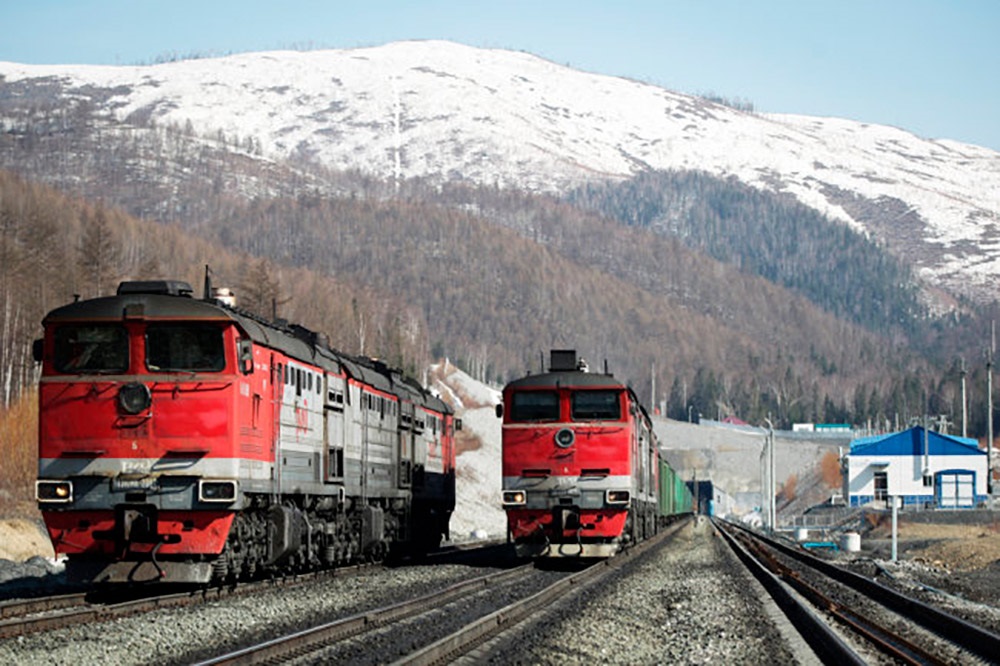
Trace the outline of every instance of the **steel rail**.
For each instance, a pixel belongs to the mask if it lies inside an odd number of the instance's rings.
[[[0,607],[0,639],[63,628],[84,623],[104,621],[163,608],[172,608],[252,593],[260,590],[278,587],[292,587],[311,583],[317,579],[358,574],[375,565],[354,565],[344,567],[245,583],[233,586],[198,588],[167,594],[143,595],[142,588],[108,589],[11,602]],[[121,600],[123,595],[133,595],[131,599]]]
[[[868,662],[862,658],[835,633],[830,626],[794,595],[789,587],[752,555],[730,534],[713,520],[713,525],[726,541],[735,554],[762,585],[816,655],[823,663],[832,665],[849,664],[864,666]]]
[[[45,612],[67,608],[85,603],[87,593],[83,592],[73,593],[8,601],[0,604],[0,619],[5,620],[11,618],[21,617],[26,615]]]
[[[855,611],[851,608],[834,600],[814,586],[801,579],[796,571],[779,561],[758,542],[742,532],[738,536],[763,564],[792,587],[815,606],[829,614],[856,633],[862,636],[884,653],[903,664],[945,666],[950,662],[945,661],[880,623]]]
[[[779,551],[813,568],[897,613],[917,623],[929,631],[991,663],[996,662],[1000,653],[1000,636],[990,631],[916,599],[907,596],[889,587],[775,540],[749,531],[741,526],[730,523],[733,527],[750,534]]]
[[[655,536],[625,550],[611,558],[603,560],[585,570],[562,579],[535,594],[511,604],[470,623],[461,629],[395,662],[390,666],[427,666],[449,662],[487,640],[521,623],[540,607],[547,606],[572,591],[583,589],[598,582],[611,573],[632,562],[680,530],[689,521],[678,521]]]
[[[84,599],[82,605],[56,607],[38,610],[37,615],[16,617],[0,622],[0,638],[6,638],[62,628],[84,623],[103,621],[158,609],[182,606],[199,601],[195,596],[205,598],[213,591],[201,591],[194,593],[190,592],[136,599],[122,602],[105,604],[88,602]]]
[[[516,568],[483,576],[454,584],[441,591],[372,611],[364,612],[264,642],[196,663],[199,666],[230,664],[251,664],[305,654],[371,629],[423,613],[436,608],[457,598],[478,592],[491,586],[523,575],[534,568],[533,564],[526,564]]]

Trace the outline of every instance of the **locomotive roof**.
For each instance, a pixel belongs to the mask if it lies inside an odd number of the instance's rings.
[[[609,374],[593,373],[576,370],[543,373],[534,375],[529,375],[523,378],[512,381],[506,385],[508,389],[562,387],[592,387],[617,388],[626,389],[626,385]]]
[[[225,306],[214,300],[203,300],[192,298],[189,291],[177,290],[174,294],[120,291],[118,295],[78,301],[52,310],[43,318],[43,324],[103,321],[122,321],[127,315],[153,320],[192,321],[234,323],[256,342],[281,351],[294,359],[315,365],[335,374],[344,373],[377,389],[438,411],[450,412],[448,405],[409,378],[381,363],[370,359],[352,357],[332,349],[325,342],[325,337],[300,326],[279,326],[243,311]]]
[[[528,376],[509,382],[504,389],[505,393],[510,390],[525,389],[566,388],[611,388],[625,390],[630,394],[645,418],[649,418],[645,408],[641,404],[630,387],[610,374],[594,373],[577,370],[568,370],[564,371],[554,371]]]
[[[55,309],[48,313],[43,320],[43,324],[58,322],[89,321],[119,321],[123,319],[128,308],[137,313],[137,307],[141,307],[142,316],[147,318],[166,319],[228,320],[232,318],[221,308],[211,302],[184,297],[155,294],[134,293],[130,294],[102,297],[75,302]]]

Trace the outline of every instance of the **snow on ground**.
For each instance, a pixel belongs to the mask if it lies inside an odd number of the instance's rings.
[[[479,449],[461,452],[456,459],[456,508],[451,520],[451,534],[453,540],[461,540],[474,536],[478,537],[503,538],[506,530],[506,520],[500,505],[501,483],[501,450],[500,423],[492,407],[484,407],[462,412],[463,429],[471,431],[478,435],[482,443]]]
[[[0,520],[0,559],[9,560],[20,562],[35,556],[53,558],[54,552],[48,536],[40,522],[16,518]]]
[[[500,391],[475,380],[445,360],[431,368],[433,386],[456,411],[456,416],[462,420],[463,429],[459,436],[462,444],[478,442],[478,448],[466,449],[461,445],[456,461],[456,507],[451,520],[451,535],[453,540],[460,541],[472,538],[502,538],[506,531],[506,520],[500,505],[501,477],[501,426],[494,407],[502,400]]]
[[[439,390],[446,401],[459,411],[479,407],[493,407],[501,401],[501,391],[475,380],[446,359],[439,363],[431,366],[430,373],[434,380],[433,388]]]

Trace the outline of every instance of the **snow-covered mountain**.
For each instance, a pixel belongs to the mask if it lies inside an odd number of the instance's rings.
[[[218,132],[250,141],[271,159],[306,158],[336,169],[356,169],[383,177],[467,180],[486,184],[556,192],[593,179],[624,178],[646,169],[697,169],[791,195],[810,206],[876,236],[907,257],[929,281],[965,294],[993,292],[1000,282],[1000,152],[943,139],[926,140],[900,129],[837,119],[746,112],[632,80],[581,72],[524,53],[473,48],[442,41],[397,42],[374,48],[301,52],[264,52],[146,66],[39,66],[0,62],[0,93],[17,83],[20,95],[27,85],[91,101],[121,122],[137,117],[192,128],[206,137]]]

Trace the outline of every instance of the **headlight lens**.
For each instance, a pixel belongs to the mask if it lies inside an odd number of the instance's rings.
[[[151,401],[151,395],[148,387],[144,384],[135,382],[124,385],[120,388],[118,396],[118,401],[121,408],[125,413],[135,415],[149,408]]]
[[[526,504],[526,491],[502,491],[502,504],[505,506],[514,506]]]
[[[555,443],[562,448],[567,448],[573,445],[575,441],[575,435],[574,431],[568,428],[563,428],[555,433]]]
[[[630,500],[630,491],[626,490],[608,490],[606,493],[606,502],[609,504],[618,504],[620,505],[629,504]]]
[[[71,481],[52,481],[38,480],[36,483],[36,498],[38,502],[49,503],[67,503],[72,502],[73,496],[73,486]]]
[[[199,501],[206,502],[221,502],[230,503],[236,500],[238,484],[236,480],[199,480]]]

